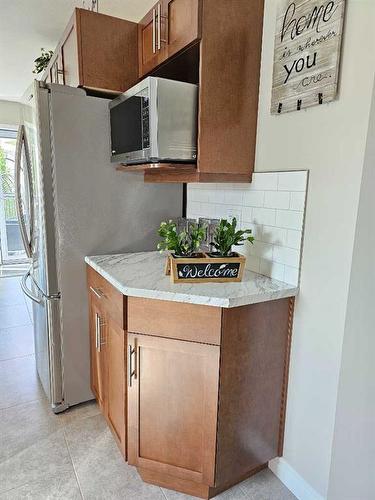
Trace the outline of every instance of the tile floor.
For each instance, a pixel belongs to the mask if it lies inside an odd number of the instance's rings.
[[[98,500],[122,499],[127,500],[188,500],[192,497],[143,483],[134,468],[125,464],[108,428],[95,403],[91,402],[71,409],[61,415],[54,415],[49,408],[37,378],[35,367],[30,303],[25,299],[20,289],[19,278],[0,278],[0,500],[69,500],[73,499]],[[218,500],[290,500],[295,498],[269,470],[265,470],[218,496]]]

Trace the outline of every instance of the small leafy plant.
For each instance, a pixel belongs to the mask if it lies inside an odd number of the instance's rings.
[[[213,236],[213,242],[211,243],[216,250],[220,256],[227,257],[231,255],[233,246],[241,246],[247,241],[251,243],[255,242],[254,241],[254,237],[250,235],[253,232],[249,229],[245,230],[236,230],[237,226],[237,222],[236,218],[232,218],[232,223],[225,219],[221,219],[219,224],[216,229]]]
[[[35,74],[39,74],[45,70],[48,65],[51,58],[53,54],[53,51],[47,51],[43,48],[41,48],[41,56],[35,59],[34,64],[34,68],[33,73]]]
[[[168,222],[162,222],[158,230],[158,234],[162,239],[162,241],[158,243],[157,247],[160,252],[167,250],[173,253],[177,256],[190,256],[199,251],[202,242],[205,236],[205,227],[197,224],[191,224],[187,230],[178,231],[176,223],[170,219]]]

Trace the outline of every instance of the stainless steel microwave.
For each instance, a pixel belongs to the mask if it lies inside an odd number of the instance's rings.
[[[198,85],[154,77],[148,77],[129,90],[110,102],[111,148],[111,162],[130,164],[168,162],[195,162],[197,155],[197,125]]]

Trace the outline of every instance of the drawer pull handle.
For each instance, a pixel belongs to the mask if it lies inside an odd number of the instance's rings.
[[[99,288],[95,288],[90,286],[90,290],[94,293],[97,298],[101,299],[104,295],[104,293]]]
[[[134,354],[135,364],[136,367],[136,348],[133,348],[130,344],[128,347],[128,383],[129,387],[132,387],[132,378],[137,379],[136,368],[133,369],[132,364],[132,357]]]

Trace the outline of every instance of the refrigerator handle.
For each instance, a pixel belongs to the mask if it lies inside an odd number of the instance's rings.
[[[31,275],[31,271],[29,270],[23,277],[21,280],[21,286],[22,290],[26,296],[35,302],[39,304],[43,301],[42,300],[40,297],[35,296],[32,292],[27,286],[27,281],[28,279]]]
[[[20,231],[26,254],[28,258],[32,257],[32,242],[34,226],[34,204],[33,195],[32,174],[29,151],[25,131],[24,125],[20,125],[17,136],[15,159],[15,198]],[[25,216],[21,196],[21,168],[22,146],[25,150],[27,174],[29,185],[30,207],[30,240],[29,242],[25,222]]]

